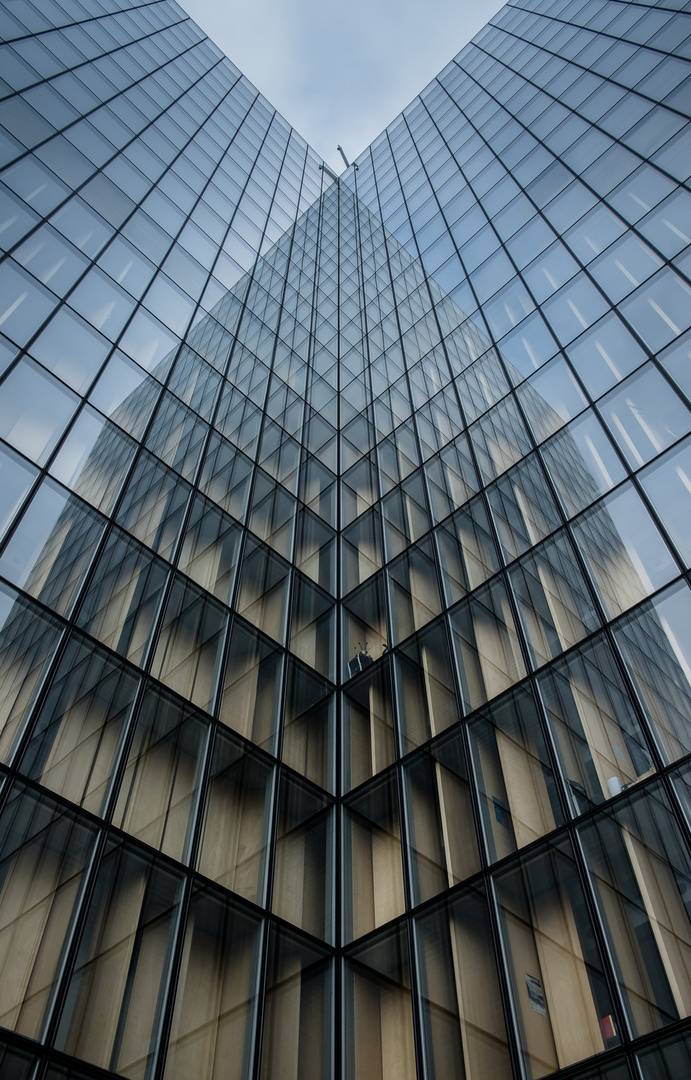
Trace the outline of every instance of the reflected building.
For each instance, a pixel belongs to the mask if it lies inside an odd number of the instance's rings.
[[[390,1080],[539,1080],[675,1080],[691,1071],[691,472],[689,104],[691,17],[684,4],[600,0],[517,0],[507,5],[338,179],[173,0],[30,0],[5,4],[1,17],[0,332],[0,1061],[7,1080]]]

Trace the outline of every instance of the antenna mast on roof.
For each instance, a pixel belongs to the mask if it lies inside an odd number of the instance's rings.
[[[350,168],[350,163],[349,163],[343,150],[340,144],[337,147],[337,148],[345,164],[346,168]],[[353,163],[354,170],[358,170],[358,164]]]

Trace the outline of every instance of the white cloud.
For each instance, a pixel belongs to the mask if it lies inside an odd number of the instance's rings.
[[[347,5],[329,0],[255,0],[250,4],[236,0],[181,0],[186,10],[268,99],[331,166],[340,172],[343,164],[335,148],[340,141],[350,159],[356,157],[428,83],[502,5],[495,0],[352,0]]]

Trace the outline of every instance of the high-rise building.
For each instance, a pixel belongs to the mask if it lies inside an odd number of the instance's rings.
[[[6,0],[0,11],[0,244],[0,521],[0,1077],[9,1080],[538,1080],[678,1080],[691,1074],[691,335],[691,125],[691,4],[678,0],[512,0],[338,179],[173,0]]]

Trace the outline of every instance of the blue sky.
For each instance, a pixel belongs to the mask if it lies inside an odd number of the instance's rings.
[[[495,0],[349,0],[348,5],[322,0],[181,0],[182,6],[311,145],[338,173],[344,168],[335,147],[340,141],[350,159],[355,158],[503,5]]]

